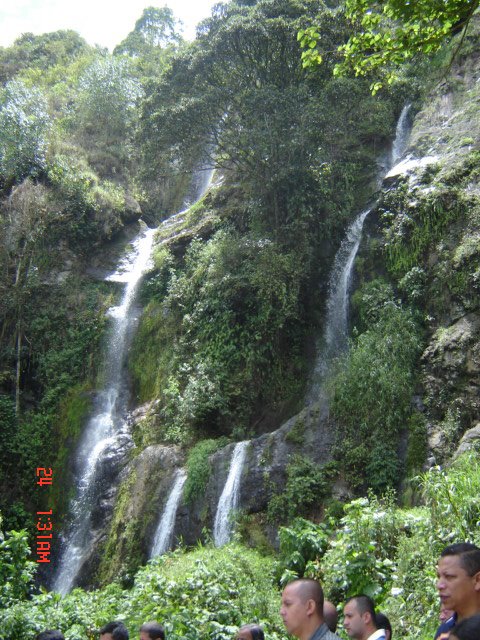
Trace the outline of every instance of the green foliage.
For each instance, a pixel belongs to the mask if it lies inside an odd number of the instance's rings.
[[[212,468],[209,459],[213,453],[228,444],[228,438],[220,438],[214,440],[212,439],[202,440],[192,447],[189,453],[186,464],[187,474],[183,494],[185,502],[190,503],[194,502],[196,498],[204,494],[212,471]]]
[[[338,48],[344,59],[335,66],[335,75],[353,73],[357,76],[372,76],[376,79],[371,86],[374,95],[382,86],[385,79],[390,85],[396,78],[396,70],[407,62],[420,54],[431,55],[440,49],[451,36],[459,31],[464,32],[479,4],[478,0],[456,0],[440,3],[433,0],[425,0],[413,3],[402,0],[388,0],[382,3],[375,0],[347,0],[345,4],[347,17],[353,28],[353,33],[349,38],[347,43]],[[321,63],[324,44],[317,27],[313,26],[299,32],[299,40],[305,51],[301,54],[305,67],[314,67]]]
[[[439,187],[428,193],[415,202],[414,207],[409,204],[406,196],[402,197],[402,189],[392,196],[396,201],[392,202],[387,195],[384,205],[383,222],[387,263],[390,272],[400,278],[404,277],[401,286],[419,299],[421,293],[422,273],[416,270],[422,263],[427,250],[432,247],[450,225],[456,221],[463,210],[464,204],[462,194],[453,189]]]
[[[60,30],[55,32],[37,35],[30,33],[25,33],[15,40],[14,44],[8,48],[0,50],[0,78],[2,82],[6,82],[19,73],[25,70],[38,69],[44,74],[50,69],[55,66],[68,64],[75,58],[89,50],[87,43],[75,32],[71,30]]]
[[[318,569],[318,562],[327,549],[332,533],[332,523],[324,523],[317,524],[301,518],[296,518],[289,527],[280,527],[279,532],[280,547],[276,565],[276,574],[281,585],[285,585],[293,579],[306,576],[314,575]]]
[[[422,344],[420,327],[415,316],[407,309],[390,302],[382,308],[378,321],[358,337],[345,361],[344,369],[338,374],[333,383],[332,413],[338,421],[336,453],[348,481],[354,488],[369,487],[380,494],[388,487],[396,487],[401,476],[401,467],[398,452],[399,435],[406,429],[406,423],[411,412],[411,401],[415,380],[415,367]]]
[[[478,545],[480,541],[478,526],[480,511],[478,500],[480,469],[478,457],[474,452],[463,456],[457,460],[446,470],[436,467],[419,477],[426,509],[414,511],[410,526],[401,537],[396,556],[397,565],[392,586],[391,595],[384,604],[384,609],[391,618],[392,624],[405,636],[413,639],[431,636],[438,625],[438,594],[435,588],[435,568],[440,552],[446,545],[461,541],[469,541]]]
[[[0,612],[1,639],[17,640],[35,637],[36,633],[47,628],[61,629],[68,640],[92,640],[99,634],[94,631],[111,619],[123,620],[132,637],[144,621],[154,619],[162,621],[169,638],[229,640],[237,628],[247,620],[261,623],[270,639],[279,640],[284,636],[278,612],[279,595],[272,582],[272,560],[239,545],[228,545],[220,549],[200,548],[188,553],[180,551],[155,559],[138,572],[133,588],[123,591],[118,584],[112,584],[102,590],[84,592],[81,588],[62,598],[57,594],[51,593],[34,596],[30,602],[15,605]]]
[[[48,133],[51,125],[45,97],[38,89],[28,87],[22,82],[18,80],[12,80],[5,86],[0,95],[0,184],[9,186],[15,182],[19,182],[28,175],[37,175],[45,169]]]
[[[147,57],[152,53],[152,49],[160,49],[172,44],[178,43],[181,39],[177,31],[178,22],[174,17],[172,10],[165,5],[164,7],[149,7],[144,9],[141,17],[136,21],[134,29],[114,50],[114,55],[127,54],[133,57],[138,56]]]
[[[361,80],[348,85],[343,79],[333,81],[330,73],[335,55],[325,55],[326,69],[315,81],[302,69],[296,35],[301,25],[320,21],[326,50],[332,51],[347,38],[346,23],[341,13],[328,9],[318,0],[262,0],[251,5],[232,3],[203,22],[196,42],[179,50],[161,77],[147,87],[147,97],[143,104],[142,123],[139,135],[144,156],[144,175],[152,183],[155,176],[176,176],[182,169],[188,171],[197,158],[234,173],[255,204],[255,217],[260,229],[285,234],[294,218],[306,218],[304,224],[318,224],[328,217],[338,225],[337,206],[345,216],[359,176],[375,172],[371,144],[381,139],[391,120],[391,113],[379,117],[385,105],[379,101],[369,103],[368,88]],[[348,126],[356,110],[354,136]],[[372,126],[374,120],[381,123],[381,130]]]
[[[363,284],[360,288],[356,290],[352,297],[352,305],[359,318],[359,329],[364,330],[378,322],[384,311],[385,305],[390,304],[394,301],[394,295],[392,286],[382,278],[377,278]]]
[[[92,162],[102,176],[111,178],[126,173],[130,159],[134,119],[136,114],[136,104],[142,93],[140,84],[133,74],[128,59],[106,56],[97,59],[88,67],[78,81],[78,92],[76,114],[76,137],[87,149]]]
[[[428,446],[428,436],[425,416],[417,412],[411,414],[408,420],[408,445],[406,463],[406,470],[408,475],[411,476],[420,472],[424,466],[427,458]]]
[[[295,517],[308,515],[319,510],[323,500],[327,496],[330,489],[330,481],[334,472],[333,465],[318,466],[308,458],[297,455],[287,464],[287,478],[284,490],[279,494],[272,496],[268,505],[267,516],[270,522],[275,523],[290,521]]]
[[[290,430],[285,436],[285,440],[293,444],[300,445],[304,443],[305,434],[305,430],[306,426],[304,417],[299,417],[295,422],[293,426]]]
[[[165,279],[169,277],[168,292],[162,303],[151,302],[146,311],[133,346],[131,366],[143,395],[153,389],[164,396],[160,416],[166,434],[176,430],[186,435],[198,429],[212,435],[226,433],[241,437],[248,431],[258,406],[291,397],[298,391],[298,378],[293,374],[297,370],[299,349],[298,334],[299,298],[303,275],[297,251],[287,250],[268,238],[256,239],[221,230],[208,242],[194,241],[188,249],[183,268],[171,269],[169,260],[162,262],[158,273],[147,286],[157,296],[157,291],[165,288]],[[156,387],[148,386],[148,380],[156,380]],[[142,372],[143,367],[150,371],[149,379]],[[159,345],[167,349],[162,356]],[[157,373],[150,370],[152,365],[157,367]]]
[[[37,564],[28,559],[30,552],[27,540],[28,536],[25,530],[17,532],[12,530],[4,536],[0,531],[0,607],[5,608],[11,607],[18,601],[26,599],[33,589],[33,579]]]
[[[15,413],[15,408],[13,399],[6,395],[0,394],[0,422],[1,426],[0,435],[0,476],[2,485],[7,478],[13,463],[13,456],[14,446],[12,446],[15,440],[15,436],[17,428],[17,421]]]
[[[400,520],[395,508],[393,495],[388,495],[380,500],[374,497],[357,499],[345,505],[345,515],[340,521],[336,536],[331,541],[321,563],[325,589],[336,603],[356,594],[363,593],[374,598],[376,603],[380,605],[386,594],[394,569],[393,557],[395,553],[400,527]]]

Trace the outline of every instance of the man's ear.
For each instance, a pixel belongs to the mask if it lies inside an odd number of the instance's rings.
[[[315,613],[316,609],[316,604],[314,600],[313,599],[309,599],[307,600],[307,604],[306,611],[307,615],[312,615]]]
[[[480,592],[480,571],[473,576],[474,584],[474,588],[475,590]]]

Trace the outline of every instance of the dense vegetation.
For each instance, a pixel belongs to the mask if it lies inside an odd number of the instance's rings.
[[[437,625],[439,605],[435,591],[435,568],[438,555],[446,541],[467,539],[480,544],[477,524],[479,517],[480,468],[476,454],[458,459],[447,472],[437,467],[414,480],[421,487],[424,505],[413,509],[402,509],[397,506],[393,495],[357,499],[345,505],[343,513],[338,518],[331,515],[320,525],[299,518],[280,531],[280,553],[276,561],[236,542],[219,549],[207,546],[188,552],[180,550],[155,559],[138,572],[132,589],[123,589],[115,582],[101,590],[87,592],[77,589],[63,599],[51,593],[36,595],[28,601],[22,600],[28,588],[30,566],[24,556],[25,540],[19,537],[14,544],[0,544],[0,570],[10,588],[0,593],[1,603],[9,605],[0,612],[0,637],[11,640],[34,637],[35,633],[47,627],[61,628],[69,640],[95,637],[94,630],[110,619],[123,619],[133,636],[144,620],[157,619],[164,624],[170,638],[230,638],[240,624],[257,620],[271,638],[285,637],[278,611],[281,585],[293,577],[305,575],[318,577],[323,581],[327,595],[340,606],[347,597],[359,592],[369,593],[388,615],[398,638],[431,638]],[[10,556],[16,547],[14,566]]]
[[[266,513],[240,519],[243,538],[220,550],[207,546],[163,556],[133,574],[141,560],[140,540],[129,561],[129,578],[88,593],[78,590],[66,597],[36,592],[25,532],[6,534],[0,543],[0,636],[13,640],[58,625],[69,639],[94,637],[94,629],[111,618],[123,618],[133,634],[144,619],[159,618],[172,638],[229,638],[240,623],[258,620],[272,639],[284,635],[277,612],[279,588],[292,575],[318,575],[335,603],[359,591],[371,593],[392,619],[396,633],[408,638],[432,636],[437,606],[432,576],[437,555],[447,541],[467,539],[480,543],[477,531],[480,472],[476,456],[461,458],[446,470],[436,467],[414,480],[430,454],[447,463],[464,432],[478,422],[478,321],[480,209],[478,190],[478,82],[473,84],[478,48],[477,2],[453,2],[430,21],[434,3],[422,3],[431,13],[398,13],[401,2],[374,3],[309,0],[238,1],[216,6],[192,43],[182,42],[170,10],[148,8],[113,54],[90,47],[74,32],[21,36],[12,47],[0,50],[0,322],[0,505],[6,531],[32,527],[32,513],[47,501],[61,518],[69,498],[71,457],[101,378],[102,349],[108,325],[106,310],[119,294],[114,285],[95,279],[126,247],[141,214],[152,225],[180,206],[193,170],[215,168],[214,186],[187,214],[158,232],[152,266],[140,292],[143,312],[128,361],[135,403],[150,403],[145,419],[134,426],[135,455],[155,443],[178,445],[187,462],[186,504],[204,492],[212,471],[209,456],[229,442],[270,432],[302,407],[315,338],[321,329],[327,274],[346,226],[371,196],[401,108],[407,96],[425,111],[413,139],[417,155],[437,154],[428,166],[384,189],[372,212],[370,234],[358,260],[351,349],[338,363],[329,387],[329,425],[336,433],[332,462],[320,468],[306,455],[293,455],[286,464],[284,492],[273,491]],[[383,89],[360,55],[373,38],[381,53],[369,59],[399,63],[394,39],[419,36],[418,50],[435,51],[445,35],[457,37],[447,52],[421,68],[401,65],[393,85]],[[454,53],[457,65],[449,99],[457,110],[446,117],[440,137],[424,123],[441,111],[445,85],[422,104],[428,80],[447,72]],[[38,492],[33,473],[37,466],[54,467],[56,480],[50,492]],[[299,446],[305,442],[305,421],[298,419],[285,440]],[[274,563],[266,534],[280,526],[280,559]],[[319,62],[316,43],[320,34],[322,65],[316,70],[302,63],[300,44],[311,47],[303,62]],[[101,570],[109,563],[117,538],[109,536]],[[128,502],[131,474],[120,493],[123,506]],[[121,504],[113,517],[119,531],[123,524]],[[336,479],[340,487],[341,502],[330,495]],[[457,327],[466,317],[469,333]],[[361,78],[344,73],[351,65]]]
[[[156,268],[145,288],[146,311],[134,347],[132,370],[141,401],[159,397],[158,438],[187,445],[200,437],[231,436],[238,440],[279,423],[301,398],[307,367],[304,355],[308,338],[317,321],[320,300],[311,291],[326,272],[332,251],[353,209],[369,195],[369,184],[376,172],[376,157],[392,133],[396,101],[386,94],[381,101],[370,97],[367,82],[332,78],[333,56],[317,76],[302,69],[296,35],[303,21],[320,19],[329,50],[346,40],[346,23],[342,16],[316,1],[271,0],[248,6],[232,3],[220,9],[201,25],[197,40],[174,56],[165,74],[148,86],[142,114],[144,134],[143,152],[150,172],[165,174],[189,169],[195,159],[202,167],[215,164],[225,183],[190,214],[211,221],[206,237],[192,241],[184,255],[161,250],[156,255]]]

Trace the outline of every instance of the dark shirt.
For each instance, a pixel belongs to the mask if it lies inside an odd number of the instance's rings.
[[[457,618],[456,612],[455,614],[439,626],[435,635],[434,640],[442,640],[448,638],[450,630],[455,626]]]

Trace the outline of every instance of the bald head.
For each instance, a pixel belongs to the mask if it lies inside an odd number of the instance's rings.
[[[295,588],[302,602],[306,603],[309,600],[314,600],[317,612],[323,619],[324,595],[323,590],[319,582],[313,579],[304,578],[296,580],[288,585]]]
[[[308,640],[319,626],[323,623],[323,611],[324,597],[322,587],[316,580],[310,579],[299,579],[288,584],[285,588],[282,594],[282,602],[280,610],[280,614],[288,632],[301,640]]]

